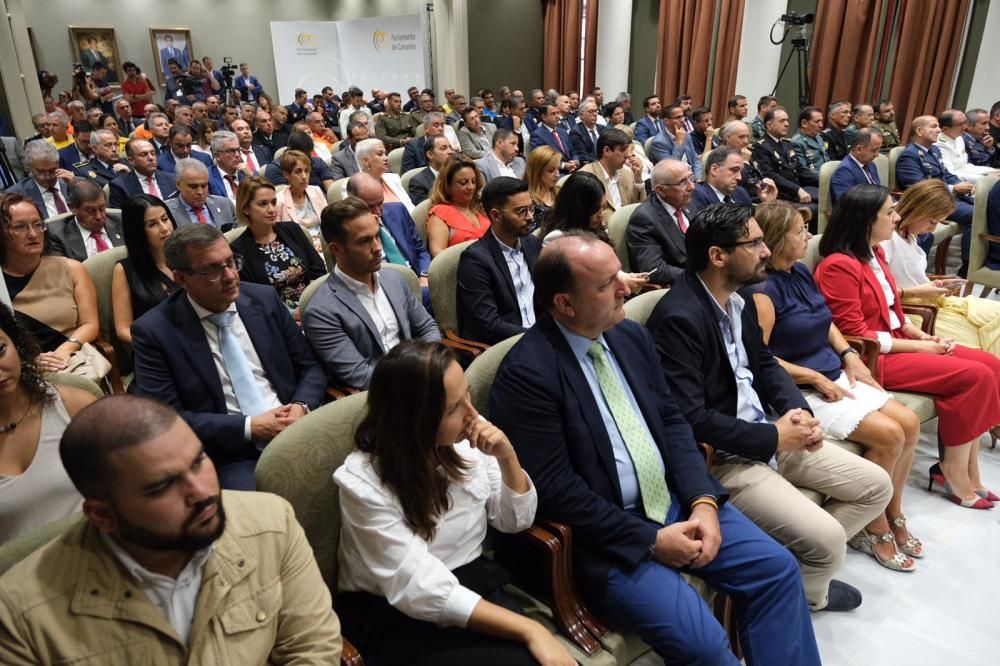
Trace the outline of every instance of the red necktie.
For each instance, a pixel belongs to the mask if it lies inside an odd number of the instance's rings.
[[[682,233],[687,233],[688,225],[683,216],[681,209],[676,209],[675,212],[676,217],[678,226]]]
[[[236,195],[238,187],[236,180],[236,176],[232,174],[228,174],[223,177],[228,181],[230,186],[234,200]]]
[[[159,192],[154,179],[152,175],[146,177],[147,185],[149,194],[160,198],[160,192]]]
[[[96,248],[98,253],[100,253],[110,249],[110,247],[104,239],[100,231],[91,232],[90,236],[95,242]]]
[[[553,129],[552,132],[554,138],[561,152],[566,153],[565,149],[556,129]]]
[[[54,202],[58,213],[63,214],[68,212],[68,209],[64,200],[61,195],[60,191],[57,187],[53,187],[48,190],[52,194],[54,198]]]
[[[194,210],[195,214],[201,224],[208,224],[208,221],[204,215],[204,207],[200,207]]]
[[[254,160],[253,154],[252,150],[248,149],[242,149],[244,156],[245,162],[250,169],[254,174],[258,173],[258,168]]]

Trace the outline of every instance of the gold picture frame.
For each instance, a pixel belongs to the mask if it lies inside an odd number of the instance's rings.
[[[149,27],[150,37],[154,63],[159,84],[165,87],[170,77],[167,61],[172,57],[176,58],[182,69],[186,69],[190,63],[195,57],[189,28],[175,27]]]
[[[119,86],[123,78],[123,73],[114,28],[110,27],[93,27],[69,26],[69,34],[74,63],[81,63],[88,72],[92,72],[94,65],[100,62],[106,65],[108,69],[108,74],[104,84],[111,86]]]

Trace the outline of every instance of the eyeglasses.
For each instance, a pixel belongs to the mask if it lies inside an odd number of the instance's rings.
[[[727,245],[721,247],[734,249],[741,246],[745,246],[752,250],[759,250],[765,246],[764,237],[737,242]]]
[[[689,184],[695,184],[696,182],[693,176],[689,176],[679,181],[674,183],[663,183],[663,185],[668,186],[685,186]]]
[[[236,148],[220,149],[214,152],[221,154],[240,154],[240,148]]]
[[[29,224],[15,224],[17,225],[6,224],[5,228],[12,233],[16,235],[23,235],[27,234],[29,229],[39,234],[43,234],[47,228],[42,221]]]
[[[502,211],[510,213],[522,218],[528,218],[533,217],[536,211],[536,206],[532,205],[524,206],[511,209],[501,209]]]
[[[243,268],[243,259],[241,255],[234,254],[224,264],[212,266],[199,271],[186,271],[190,274],[199,275],[205,278],[210,282],[218,282],[229,269],[238,272]]]

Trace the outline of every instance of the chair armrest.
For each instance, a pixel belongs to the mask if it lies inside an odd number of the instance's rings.
[[[478,350],[477,355],[491,346],[488,344],[467,339],[460,337],[451,329],[444,330],[444,335],[442,341],[446,343],[450,341],[473,349]]]
[[[550,531],[539,522],[524,531],[516,534],[497,534],[495,557],[511,574],[517,586],[546,602],[552,613],[553,622],[559,631],[588,655],[594,655],[602,649],[601,644],[580,618],[586,614],[582,609],[584,605],[577,595],[572,576],[570,552],[559,536]]]
[[[597,638],[604,636],[609,631],[582,601],[575,588],[575,579],[572,567],[572,529],[566,524],[551,520],[542,520],[541,525],[560,540],[563,555],[561,560],[565,567],[565,579],[563,584],[571,591],[574,609],[580,620],[591,634]]]
[[[710,468],[712,460],[714,453],[714,446],[710,444],[702,442],[698,442],[697,445],[701,451],[705,458],[706,464]]]
[[[341,666],[363,666],[364,664],[362,657],[355,647],[347,639],[342,637],[342,654],[340,662]]]
[[[844,337],[848,344],[856,350],[867,366],[873,377],[878,380],[877,367],[877,362],[881,349],[879,342],[875,339],[845,335]]]
[[[344,398],[350,395],[353,395],[359,392],[359,389],[351,387],[345,387],[327,386],[326,391],[326,395],[329,399],[329,401],[333,401]]]
[[[904,313],[919,316],[921,317],[921,328],[926,334],[930,335],[934,334],[937,313],[938,309],[937,305],[929,304],[907,304],[903,303],[901,307]]]
[[[112,394],[124,394],[125,390],[120,372],[120,368],[116,354],[112,345],[101,339],[97,339],[91,344],[109,361],[111,368],[108,375],[105,379],[111,389]]]

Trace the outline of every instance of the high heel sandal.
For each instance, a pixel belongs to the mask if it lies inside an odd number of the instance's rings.
[[[939,463],[935,463],[929,470],[930,481],[928,485],[928,492],[932,491],[934,482],[944,486],[946,496],[949,500],[965,508],[982,509],[992,509],[994,506],[993,502],[978,495],[976,500],[966,500],[961,498],[954,494],[941,469]]]
[[[911,534],[906,527],[907,521],[904,516],[900,515],[888,520],[890,526],[897,529],[903,529],[906,533],[906,541],[902,546],[897,542],[897,549],[906,555],[912,558],[918,559],[923,557],[922,542]]]
[[[907,555],[900,551],[895,542],[894,534],[890,531],[877,536],[869,533],[865,528],[849,540],[847,545],[858,551],[867,553],[873,557],[878,564],[890,570],[904,572],[912,572],[916,570],[916,562],[910,559],[910,566],[905,565],[908,559]],[[876,544],[891,544],[894,548],[894,555],[886,559],[882,559],[875,548]]]

